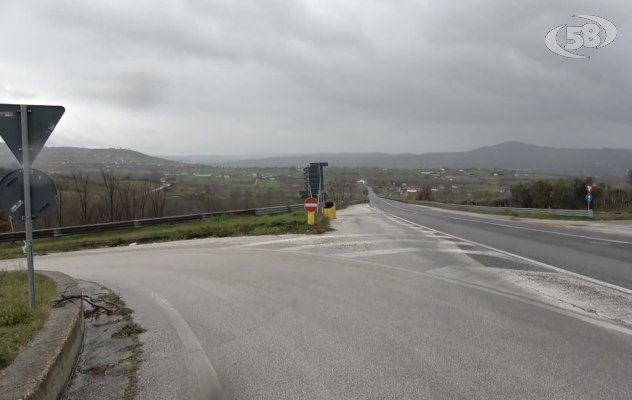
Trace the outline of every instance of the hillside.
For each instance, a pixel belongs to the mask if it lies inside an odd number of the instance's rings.
[[[620,149],[568,149],[538,146],[516,142],[508,142],[497,145],[484,147],[466,152],[414,154],[360,153],[317,154],[222,162],[223,167],[253,167],[298,166],[317,161],[328,161],[330,166],[400,168],[436,168],[440,167],[453,168],[496,168],[566,175],[595,175],[605,177],[624,177],[628,168],[632,168],[632,150]]]
[[[81,165],[96,164],[146,165],[169,166],[177,165],[182,163],[151,156],[131,150],[123,149],[94,149],[70,147],[45,147],[41,152],[35,162],[34,167],[43,166],[81,164]],[[17,162],[11,152],[4,143],[0,142],[0,165],[12,165]]]
[[[192,156],[172,157],[178,161],[151,156],[131,150],[119,149],[92,149],[69,147],[45,147],[35,162],[35,167],[71,166],[72,164],[89,165],[112,164],[154,166],[174,166],[189,163],[249,168],[256,167],[268,168],[306,165],[311,162],[326,161],[333,167],[367,167],[420,169],[427,168],[495,168],[561,175],[589,175],[619,179],[625,176],[628,168],[632,168],[632,150],[620,149],[570,149],[546,147],[514,142],[507,142],[498,145],[485,147],[465,152],[413,154],[359,153],[342,153],[332,154],[322,153],[288,156],[281,156],[243,160],[235,160],[233,156]],[[16,165],[15,159],[4,143],[0,143],[0,165]]]

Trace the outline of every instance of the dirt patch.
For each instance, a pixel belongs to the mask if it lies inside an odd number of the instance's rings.
[[[98,400],[121,399],[132,399],[136,397],[137,391],[137,371],[141,361],[142,349],[138,334],[144,333],[144,329],[134,322],[132,316],[133,312],[128,308],[118,294],[96,283],[78,280],[81,289],[84,296],[88,296],[84,302],[85,312],[85,332],[82,353],[72,378],[61,400],[80,400],[85,399]]]

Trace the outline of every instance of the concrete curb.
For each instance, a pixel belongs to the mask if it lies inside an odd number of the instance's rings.
[[[60,308],[53,308],[43,328],[18,356],[12,364],[0,374],[0,400],[56,400],[60,398],[73,372],[82,348],[84,328],[83,300],[73,299]],[[81,295],[81,290],[78,283],[68,275],[58,272],[36,271],[53,279],[57,285],[58,294],[66,296]]]

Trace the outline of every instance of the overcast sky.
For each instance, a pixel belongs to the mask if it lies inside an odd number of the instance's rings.
[[[461,151],[510,140],[559,147],[607,147],[632,148],[632,4],[629,0],[587,1],[517,0],[199,0],[36,0],[22,1],[0,0],[0,103],[63,104],[67,112],[47,144],[92,147],[124,147],[158,155],[336,152],[408,152]],[[596,15],[610,20],[619,29],[616,41],[598,50],[582,48],[574,53],[592,55],[586,60],[558,56],[545,48],[544,35],[561,24],[582,25],[591,21],[571,17],[577,14]],[[563,46],[567,42],[562,29],[557,40]]]

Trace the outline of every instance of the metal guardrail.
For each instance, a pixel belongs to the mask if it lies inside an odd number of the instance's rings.
[[[264,208],[256,209],[255,215],[259,216],[262,215],[268,215],[289,212],[304,210],[304,204],[296,204],[298,205],[281,206]]]
[[[443,203],[439,202],[415,200],[415,201],[383,197],[380,196],[380,198],[413,204],[425,204],[448,208],[458,208],[475,209],[489,211],[504,211],[522,214],[544,214],[564,216],[584,217],[593,218],[594,216],[593,210],[576,210],[554,209],[517,208],[511,207],[494,207],[484,206],[466,205]]]
[[[34,239],[86,234],[95,233],[100,233],[125,229],[134,229],[158,225],[179,223],[200,220],[206,220],[212,217],[218,216],[237,215],[251,215],[256,216],[278,214],[302,210],[303,204],[272,207],[253,209],[235,210],[220,212],[213,212],[166,217],[145,219],[88,225],[34,230],[33,235]],[[6,233],[0,234],[0,243],[20,241],[24,240],[25,236],[25,231]]]

